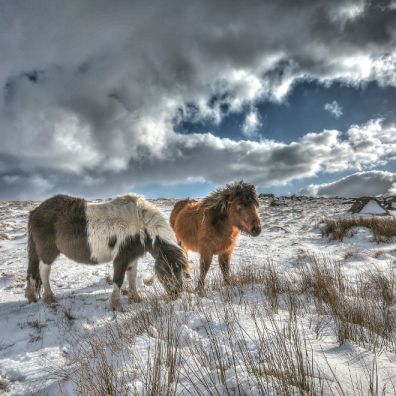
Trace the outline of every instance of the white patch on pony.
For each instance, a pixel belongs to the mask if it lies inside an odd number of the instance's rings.
[[[50,298],[53,294],[51,289],[50,284],[49,278],[51,270],[51,265],[46,264],[41,261],[39,263],[39,270],[40,276],[44,290],[44,299],[46,298]]]
[[[134,260],[133,262],[129,264],[126,272],[127,272],[128,281],[129,285],[128,286],[129,290],[129,294],[137,294],[136,282],[137,274],[137,268],[138,260]]]
[[[175,234],[168,221],[160,211],[157,207],[148,202],[149,201],[144,200],[142,209],[144,213],[144,223],[145,229],[148,234],[154,242],[157,236],[170,244],[180,248],[177,242]]]
[[[113,287],[112,298],[114,301],[119,301],[120,299],[120,289],[116,283],[113,283]]]
[[[127,271],[128,283],[129,283],[128,288],[128,296],[130,301],[138,302],[142,301],[141,297],[140,297],[136,287],[137,269],[138,260],[136,259],[128,265]]]
[[[175,235],[167,220],[163,215],[158,208],[150,203],[141,196],[131,194],[124,196],[118,197],[109,202],[101,203],[88,203],[86,207],[87,227],[88,242],[91,250],[91,259],[95,260],[100,263],[111,261],[117,256],[120,247],[123,241],[129,236],[139,235],[142,243],[144,245],[146,231],[154,242],[156,235],[169,243],[178,246]],[[109,238],[116,236],[116,244],[112,249],[109,245]]]
[[[134,203],[123,205],[115,199],[109,202],[103,203],[88,203],[86,209],[88,242],[91,250],[91,259],[95,260],[100,263],[113,260],[117,254],[121,242],[128,236],[135,235],[139,230],[140,226],[139,215],[137,207]],[[112,249],[109,245],[109,238],[116,237],[116,244]]]

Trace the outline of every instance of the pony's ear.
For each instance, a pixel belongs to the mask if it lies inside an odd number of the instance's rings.
[[[235,199],[235,194],[234,194],[230,191],[228,191],[224,193],[222,202],[221,207],[221,211],[224,213],[226,213],[233,200]]]

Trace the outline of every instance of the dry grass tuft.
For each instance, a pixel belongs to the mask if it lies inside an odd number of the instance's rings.
[[[301,267],[301,290],[310,293],[314,298],[317,311],[320,315],[332,316],[336,324],[338,341],[341,345],[348,340],[353,341],[371,350],[375,350],[385,347],[392,351],[396,351],[395,335],[396,323],[394,316],[395,293],[396,277],[392,269],[387,274],[376,271],[362,274],[356,282],[347,279],[341,270],[340,265],[325,259],[316,258],[313,264]]]
[[[0,373],[0,393],[7,392],[9,384],[9,383],[5,377],[3,377]]]
[[[343,257],[345,261],[354,256],[355,256],[356,253],[354,251],[348,250],[350,251],[346,251],[343,255]]]
[[[4,232],[0,232],[0,240],[9,240],[10,238],[8,234]]]
[[[72,313],[70,308],[64,308],[63,313],[64,313],[64,317],[69,321],[72,321],[76,319],[76,318]]]
[[[374,241],[378,243],[383,242],[389,242],[394,237],[396,237],[396,218],[364,217],[357,217],[338,219],[326,219],[324,222],[324,227],[321,234],[327,236],[334,240],[338,240],[342,241],[345,236],[350,235],[354,227],[364,227],[372,231]]]
[[[384,349],[395,351],[395,318],[391,316],[395,306],[396,277],[392,271],[385,273],[374,271],[365,274],[353,281],[345,277],[339,264],[328,259],[305,254],[298,271],[291,273],[281,271],[269,260],[261,267],[247,266],[236,271],[229,286],[223,285],[220,275],[210,278],[208,286],[208,299],[197,298],[195,294],[185,293],[173,304],[164,304],[161,290],[155,290],[136,310],[108,322],[98,331],[87,331],[76,338],[75,347],[69,359],[72,375],[67,374],[75,383],[77,393],[82,395],[137,394],[157,396],[183,394],[193,395],[278,394],[284,395],[347,394],[328,362],[327,374],[323,370],[323,358],[319,364],[310,346],[306,332],[319,335],[324,330],[333,332],[340,345],[350,340],[375,352]],[[384,385],[379,381],[375,363],[368,369],[366,378],[355,379],[355,395],[378,395],[384,392]],[[191,331],[192,327],[199,330],[195,333]]]
[[[382,250],[378,250],[374,252],[373,257],[378,259],[379,258],[384,255],[384,251]]]

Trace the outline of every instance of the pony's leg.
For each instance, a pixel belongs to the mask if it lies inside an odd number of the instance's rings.
[[[47,303],[52,304],[56,301],[50,286],[49,277],[51,268],[50,266],[55,260],[60,253],[54,241],[51,236],[41,234],[41,233],[33,230],[29,219],[28,255],[29,257],[28,274],[27,276],[28,282],[25,294],[29,302],[33,302],[37,301],[36,294],[40,292],[41,285],[44,286],[43,300]],[[34,232],[37,240],[33,241],[33,234]]]
[[[200,260],[200,275],[197,287],[195,289],[198,295],[202,297],[205,296],[204,285],[206,276],[211,264],[213,255],[211,254],[206,253],[201,253]]]
[[[120,301],[120,292],[124,279],[126,270],[129,262],[126,258],[121,255],[116,257],[113,262],[113,291],[111,297],[111,305],[114,310],[121,312],[125,311],[124,310]]]
[[[51,289],[49,277],[50,277],[51,266],[60,253],[56,246],[55,242],[51,238],[47,238],[46,241],[43,236],[36,242],[38,255],[40,257],[39,268],[40,277],[44,290],[43,295],[43,299],[48,305],[54,304],[56,300],[53,293]]]
[[[226,285],[230,285],[230,266],[231,252],[228,252],[217,256],[220,268],[222,272],[224,281]]]
[[[40,258],[38,256],[36,249],[35,243],[33,239],[33,232],[31,224],[31,220],[29,218],[28,243],[28,260],[27,281],[27,285],[25,291],[25,296],[28,300],[29,303],[33,302],[37,302],[37,295],[36,295],[40,288],[41,284],[39,269]]]
[[[25,297],[27,298],[29,303],[33,302],[37,302],[36,292],[37,288],[37,280],[32,277],[28,277],[27,281],[27,285],[25,291]]]
[[[137,262],[138,258],[144,255],[145,251],[143,244],[136,238],[131,238],[128,243],[124,244],[118,252],[117,255],[113,261],[113,292],[111,298],[111,304],[113,309],[119,311],[124,311],[120,301],[120,291],[125,275],[126,270],[130,267],[130,274],[128,270],[128,277],[130,282],[130,286],[135,293],[136,289],[136,276]]]
[[[183,245],[181,243],[181,247],[183,248],[188,264],[188,268],[184,270],[183,269],[183,274],[186,279],[191,279],[191,276],[190,271],[193,264],[192,261],[188,260],[188,254],[189,250]]]
[[[141,302],[142,300],[137,291],[136,285],[137,269],[138,259],[133,260],[128,266],[127,271],[127,275],[129,284],[128,289],[128,298],[130,302]]]
[[[46,264],[42,261],[40,259],[39,268],[40,276],[44,290],[43,296],[43,300],[48,304],[50,305],[56,303],[56,300],[54,295],[51,289],[49,278],[51,269],[51,264]]]
[[[185,245],[183,245],[182,241],[178,241],[179,246],[183,249],[185,255],[188,263],[189,264],[189,268],[183,270],[183,276],[187,279],[191,279],[191,277],[190,272],[189,272],[192,265],[192,262],[188,260],[188,250]]]

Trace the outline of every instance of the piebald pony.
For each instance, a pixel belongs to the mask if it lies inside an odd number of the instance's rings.
[[[30,303],[37,301],[37,294],[42,284],[44,289],[43,298],[48,303],[54,303],[55,299],[49,281],[51,266],[60,253],[77,262],[88,264],[95,264],[113,261],[113,290],[111,301],[112,308],[121,312],[120,291],[126,272],[129,281],[128,294],[130,300],[141,301],[136,286],[137,263],[139,258],[148,252],[154,257],[156,275],[171,297],[176,297],[182,288],[182,271],[187,269],[187,259],[182,249],[177,243],[174,232],[159,209],[140,196],[130,194],[102,203],[89,203],[83,199],[62,195],[57,195],[43,202],[30,213],[28,225],[28,257],[27,286],[25,294]]]

